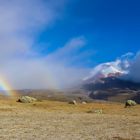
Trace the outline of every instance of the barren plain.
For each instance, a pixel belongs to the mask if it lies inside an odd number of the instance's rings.
[[[14,99],[0,99],[0,140],[60,140],[140,140],[140,105],[128,108],[124,108],[124,104],[119,103],[99,102],[83,104],[73,105],[66,102],[50,101],[45,100],[41,102],[29,103],[30,104],[19,103]],[[98,110],[102,110],[102,113],[97,113]]]

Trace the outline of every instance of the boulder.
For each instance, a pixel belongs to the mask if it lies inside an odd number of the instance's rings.
[[[17,102],[26,103],[31,103],[37,101],[37,99],[29,96],[23,96],[19,98]]]
[[[125,107],[129,107],[127,106],[131,107],[129,106],[135,106],[137,103],[135,101],[131,100],[127,100],[125,103]]]
[[[68,103],[71,104],[77,105],[77,102],[74,100],[73,100]]]
[[[87,102],[83,101],[82,104],[87,104]]]

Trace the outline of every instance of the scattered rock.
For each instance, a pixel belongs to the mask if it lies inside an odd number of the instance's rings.
[[[87,104],[87,102],[83,101],[82,104]]]
[[[77,102],[74,100],[73,100],[68,103],[71,104],[77,105]]]
[[[23,96],[19,98],[17,102],[26,103],[31,103],[37,101],[37,99],[29,96]]]
[[[128,107],[135,106],[137,103],[135,101],[131,100],[127,100],[125,104],[125,107],[127,107],[130,106]]]

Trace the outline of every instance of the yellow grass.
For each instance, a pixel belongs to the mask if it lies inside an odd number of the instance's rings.
[[[130,108],[124,108],[124,104],[114,103],[89,103],[85,105],[79,103],[77,106],[69,104],[65,102],[47,101],[39,102],[28,104],[24,104],[15,102],[15,99],[0,99],[0,139],[3,140],[33,140],[31,139],[40,140],[140,140],[140,106],[138,105],[134,107]],[[91,113],[87,113],[98,109],[103,109],[103,114]]]

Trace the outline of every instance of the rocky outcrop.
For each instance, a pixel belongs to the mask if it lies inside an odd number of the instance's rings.
[[[31,103],[37,101],[37,99],[29,96],[23,96],[19,98],[17,102],[26,103]]]
[[[131,100],[127,100],[125,104],[125,107],[131,106],[135,106],[137,103],[135,101]]]

